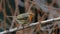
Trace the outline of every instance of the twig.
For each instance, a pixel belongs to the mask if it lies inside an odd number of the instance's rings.
[[[4,20],[4,30],[6,30],[6,10],[4,9],[6,9],[5,6],[5,1],[7,0],[3,0],[4,6],[3,5],[4,8],[3,8]]]
[[[60,17],[52,19],[50,19],[45,21],[41,21],[42,24],[51,22],[60,20]],[[20,27],[18,28],[10,29],[9,32],[17,31],[18,30],[22,30],[23,28],[24,27]],[[38,22],[34,23],[28,25],[30,26],[25,26],[24,29],[29,27],[34,26],[40,23]],[[0,32],[1,34],[8,33],[8,31],[2,31],[4,32]],[[52,30],[53,30],[53,29],[52,28]]]

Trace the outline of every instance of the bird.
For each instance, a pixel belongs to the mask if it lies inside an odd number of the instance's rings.
[[[19,14],[16,18],[17,23],[20,24],[27,24],[30,19],[31,22],[31,18],[32,19],[34,14],[30,13],[22,13],[24,14]],[[29,19],[29,20],[28,21],[28,19]]]

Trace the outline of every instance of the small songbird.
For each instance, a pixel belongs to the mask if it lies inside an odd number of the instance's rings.
[[[15,20],[19,23],[17,24],[27,24],[28,22],[28,17],[31,22],[32,17],[33,19],[33,14],[31,13],[24,13],[22,14],[21,14],[16,17],[17,19]]]

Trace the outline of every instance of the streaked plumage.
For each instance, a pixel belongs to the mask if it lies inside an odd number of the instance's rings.
[[[26,13],[18,15],[16,20],[18,23],[19,24],[27,24],[29,20],[27,19],[29,18],[31,20],[33,16],[32,13]]]

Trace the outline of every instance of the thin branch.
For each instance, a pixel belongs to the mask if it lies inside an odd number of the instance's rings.
[[[18,11],[18,0],[15,0],[15,4],[16,8],[15,11],[14,16],[16,16]],[[13,18],[10,29],[12,28],[15,21],[15,18],[17,17],[13,17]]]
[[[9,30],[1,32],[0,33],[2,34],[15,31],[22,30],[23,28],[24,27],[20,27],[18,28],[11,29],[8,31]],[[52,19],[50,19],[45,21],[41,21],[42,24],[51,22],[55,21],[59,21],[60,19],[60,17]],[[34,26],[40,23],[38,22],[34,23],[29,24],[29,26],[25,26],[24,29],[29,27]],[[53,30],[57,28],[55,28],[50,29]]]
[[[12,11],[15,11],[11,8],[13,7],[10,5],[8,0],[7,1],[7,3],[11,13],[13,16],[14,12]]]
[[[3,7],[5,8],[3,8],[4,20],[4,30],[6,30],[6,15],[7,17],[6,13],[5,2],[7,0],[3,0],[4,6]]]

